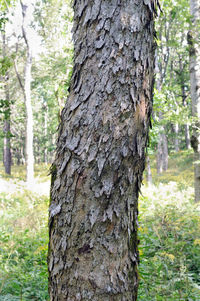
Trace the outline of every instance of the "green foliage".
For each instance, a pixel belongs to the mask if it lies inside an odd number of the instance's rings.
[[[174,141],[175,135],[179,140],[181,149],[185,148],[185,141],[184,137],[185,133],[185,125],[191,126],[193,121],[191,117],[191,102],[190,95],[189,72],[189,55],[188,50],[187,35],[190,25],[190,17],[189,2],[186,0],[181,1],[177,0],[164,0],[160,2],[162,8],[162,12],[156,22],[157,38],[156,69],[156,74],[154,94],[153,121],[153,128],[151,131],[151,152],[157,144],[161,130],[165,133],[168,141],[169,151],[175,148]],[[174,132],[173,125],[177,125],[179,131],[178,135]]]
[[[9,193],[1,192],[0,195],[0,271],[0,301],[7,300],[39,300],[43,301],[48,300],[47,283],[47,265],[46,261],[47,255],[48,238],[47,223],[48,203],[49,201],[47,195],[39,195],[23,188],[24,182],[17,180],[16,176],[20,177],[13,170],[15,175],[6,179],[9,186]],[[38,178],[45,180],[49,168],[43,169],[41,174],[41,167],[36,167]],[[2,188],[5,183],[1,177],[0,185]],[[49,190],[49,184],[47,187],[47,194]],[[41,191],[41,189],[36,187],[37,191]],[[43,178],[42,173],[46,176]],[[43,183],[41,187],[45,185]]]
[[[180,189],[181,189],[182,186],[183,188],[194,185],[193,166],[193,154],[192,150],[187,150],[189,151],[180,151],[177,153],[175,152],[170,154],[169,166],[167,171],[161,174],[157,174],[156,164],[156,160],[155,156],[150,156],[151,163],[152,165],[151,170],[153,177],[155,186],[161,184],[159,183],[166,184],[170,182],[176,182]]]
[[[0,59],[0,74],[5,76],[6,74],[6,73],[13,64],[10,58],[6,56],[4,58]]]
[[[4,119],[8,119],[10,116],[10,111],[11,113],[10,107],[10,103],[9,101],[4,99],[0,99],[0,114],[4,114]]]
[[[199,275],[200,271],[200,204],[193,204],[192,173],[192,152],[186,151],[173,154],[170,159],[168,172],[163,174],[160,178],[160,184],[158,177],[153,176],[153,180],[156,185],[143,188],[139,203],[139,235],[140,243],[139,247],[140,257],[139,273],[140,277],[139,295],[138,300],[145,301],[164,300],[168,301],[189,300],[198,300],[200,289]],[[0,267],[1,271],[0,280],[0,301],[7,300],[39,300],[43,301],[48,300],[47,285],[47,266],[46,259],[47,255],[48,233],[47,224],[48,202],[49,182],[46,191],[47,195],[39,195],[35,192],[24,190],[25,167],[14,166],[12,176],[6,176],[1,173],[0,181],[5,181],[9,186],[9,193],[0,192]],[[43,165],[35,165],[36,177],[40,186],[36,186],[36,191],[41,191],[49,180],[47,176],[50,167]],[[151,156],[151,163],[155,164],[155,158]]]
[[[7,13],[8,8],[12,5],[14,5],[15,1],[16,0],[0,0],[0,31],[3,31],[4,30],[4,26],[5,24],[8,20]]]
[[[162,183],[159,183],[158,178],[153,177],[153,181],[158,184],[149,187],[145,186],[142,191],[139,204],[139,233],[140,244],[139,246],[140,256],[139,275],[140,273],[139,301],[145,301],[164,300],[168,301],[189,300],[198,300],[200,293],[200,283],[199,279],[200,271],[200,204],[195,204],[192,186],[193,179],[192,172],[192,158],[189,152],[181,152],[173,155],[170,159],[170,167],[168,172],[163,174],[160,179]]]

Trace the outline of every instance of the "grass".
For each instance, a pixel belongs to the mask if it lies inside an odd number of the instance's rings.
[[[200,300],[200,204],[194,204],[192,153],[186,151],[172,154],[169,161],[169,170],[161,175],[156,175],[155,158],[151,156],[151,161],[154,184],[150,186],[144,183],[139,202],[139,235],[140,243],[139,247],[140,257],[139,273],[140,281],[138,301],[153,301]],[[13,167],[13,175],[9,177],[4,176],[2,165],[0,168],[0,181],[8,186],[3,190],[0,193],[0,301],[31,300],[43,301],[48,300],[47,285],[47,266],[46,262],[48,239],[48,231],[47,226],[49,182],[48,173],[49,166],[42,165],[35,166],[36,176],[36,182],[31,191],[27,190],[24,184],[25,176],[25,167]]]
[[[143,301],[155,301],[160,300],[165,301],[186,300],[184,301],[196,300],[200,300],[200,204],[194,204],[193,179],[193,175],[192,154],[187,152],[180,152],[172,155],[169,162],[169,170],[161,175],[155,175],[155,162],[153,162],[153,180],[155,184],[151,186],[144,185],[139,203],[139,225],[139,234],[140,242],[139,249],[141,262],[139,267],[140,277],[139,296],[138,300]]]
[[[44,165],[42,171],[44,177],[38,175],[37,179],[42,177],[42,183],[35,183],[32,191],[27,190],[23,181],[25,178],[25,170],[21,165],[19,169],[13,168],[13,176],[4,176],[1,169],[1,174],[8,185],[9,190],[0,192],[0,282],[0,301],[31,300],[48,300],[47,285],[47,267],[46,260],[47,254],[48,236],[47,232],[48,198],[49,184],[45,183],[47,171],[44,171]],[[46,187],[46,192],[41,189],[41,185]],[[40,194],[36,192],[40,190]]]

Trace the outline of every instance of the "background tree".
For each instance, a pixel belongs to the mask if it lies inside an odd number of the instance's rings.
[[[45,3],[40,2],[36,7],[35,16],[39,24],[38,29],[41,39],[42,48],[37,62],[33,69],[34,74],[33,87],[34,102],[35,129],[34,135],[35,137],[35,155],[37,160],[44,161],[40,154],[47,152],[46,156],[48,162],[52,163],[56,142],[58,121],[60,121],[60,113],[64,106],[68,94],[69,82],[71,75],[73,50],[71,38],[73,11],[69,3],[71,1],[61,0],[49,1]],[[44,132],[45,120],[47,121],[46,126],[46,136]]]
[[[194,119],[193,134],[191,138],[191,142],[194,152],[194,166],[195,188],[195,201],[198,202],[200,201],[200,20],[200,4],[198,0],[190,0],[190,7],[192,18],[192,27],[188,34],[188,38],[190,58],[190,80],[191,90],[192,108],[192,112]]]
[[[33,10],[33,18],[32,23],[28,25],[28,30],[32,30],[31,34],[32,50],[33,50],[31,87],[32,97],[31,101],[34,121],[34,137],[33,144],[35,163],[48,162],[52,163],[57,132],[57,128],[60,117],[60,112],[68,95],[69,79],[71,75],[73,49],[70,40],[72,24],[72,10],[67,1],[61,0],[50,2],[37,1],[34,6],[29,2]],[[22,90],[16,78],[13,64],[9,68],[10,78],[9,82],[10,96],[12,103],[10,106],[11,122],[12,158],[13,164],[25,164],[25,149],[26,131],[25,127],[26,121],[26,108],[23,101],[24,95],[24,69],[27,59],[26,60],[27,47],[22,35],[21,24],[21,19],[20,4],[18,0],[15,7],[10,7],[8,16],[4,17],[8,19],[6,24],[7,44],[7,61],[12,63],[14,57],[17,66],[18,76],[21,80]],[[0,136],[0,156],[3,161],[3,119],[1,123],[2,132]],[[1,88],[1,97],[4,101],[5,97],[4,85]],[[3,39],[1,45],[3,49]],[[2,59],[3,61],[3,54],[1,54]],[[5,105],[5,101],[1,104]],[[54,32],[51,31],[54,27]]]
[[[2,57],[0,61],[0,76],[2,77],[4,96],[0,101],[0,105],[1,109],[0,113],[3,113],[3,135],[4,139],[3,154],[3,161],[5,169],[5,174],[11,174],[11,144],[10,140],[11,136],[11,108],[10,93],[9,70],[12,64],[7,52],[7,39],[6,34],[5,25],[8,20],[7,16],[9,7],[15,2],[13,1],[6,1],[2,0],[0,3],[1,4],[0,17],[0,29],[2,40],[2,54],[1,52]]]
[[[152,87],[154,60],[154,29],[153,14],[155,10],[155,2],[129,0],[120,2],[115,1],[92,1],[84,4],[78,1],[74,1],[74,67],[70,89],[70,94],[62,114],[55,162],[52,166],[52,182],[49,227],[50,234],[49,251],[49,291],[51,300],[112,300],[136,300],[138,283],[137,268],[138,261],[137,240],[137,200],[144,168],[145,152],[150,117],[152,106]]]
[[[31,18],[29,11],[30,9],[30,2],[24,2],[20,1],[22,13],[22,35],[26,45],[27,50],[26,51],[26,61],[24,71],[24,84],[23,84],[19,74],[16,67],[16,71],[19,82],[23,92],[24,99],[26,110],[26,157],[27,175],[26,173],[27,179],[27,184],[30,186],[34,179],[34,165],[33,142],[33,116],[31,100],[31,78],[32,58],[33,60],[32,53],[31,36],[29,32],[29,29]]]
[[[10,140],[11,134],[10,125],[11,111],[10,107],[11,105],[10,101],[9,82],[9,70],[11,65],[11,61],[7,55],[7,51],[6,38],[5,27],[2,33],[2,41],[3,47],[2,51],[1,70],[1,74],[3,78],[4,92],[4,97],[1,101],[1,105],[3,116],[4,123],[3,128],[4,143],[3,152],[3,161],[5,169],[5,173],[7,174],[11,174],[11,145]]]
[[[190,91],[189,93],[189,74],[188,69],[189,59],[187,45],[187,33],[189,26],[189,21],[190,17],[189,12],[189,6],[187,1],[169,1],[161,1],[162,5],[162,12],[156,22],[157,38],[158,47],[156,57],[156,72],[154,96],[154,110],[153,119],[154,125],[151,134],[151,144],[152,146],[149,151],[150,153],[155,152],[155,148],[157,148],[157,172],[160,173],[164,170],[167,170],[168,162],[168,153],[181,150],[190,147],[189,138],[190,140],[189,126],[191,122]]]

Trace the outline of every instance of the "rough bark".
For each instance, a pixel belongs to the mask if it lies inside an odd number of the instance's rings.
[[[153,16],[155,8],[153,1],[129,0],[103,0],[85,1],[74,1],[74,66],[69,97],[61,117],[56,157],[51,169],[52,176],[51,195],[51,201],[49,211],[49,252],[48,259],[50,300],[57,301],[91,300],[96,301],[132,301],[137,299],[138,276],[137,271],[138,260],[137,239],[137,216],[138,210],[137,201],[144,168],[149,122],[152,106],[152,90],[154,59],[154,44],[153,39],[154,33]]]
[[[26,55],[27,55],[26,59],[24,77],[24,96],[26,111],[26,176],[27,184],[30,185],[33,183],[34,177],[34,165],[33,144],[33,117],[31,99],[31,79],[32,57],[32,52],[30,44],[30,40],[31,38],[28,33],[28,27],[29,21],[27,13],[28,5],[23,4],[21,0],[21,5],[23,18],[22,29],[23,36],[27,49]]]
[[[193,128],[193,133],[191,139],[191,144],[194,151],[194,171],[195,193],[195,201],[198,202],[200,201],[200,33],[199,35],[200,29],[200,4],[199,0],[190,0],[190,6],[192,18],[192,26],[191,30],[188,35],[188,39],[190,56],[190,82],[191,88],[192,110],[192,114],[195,119],[195,125]]]

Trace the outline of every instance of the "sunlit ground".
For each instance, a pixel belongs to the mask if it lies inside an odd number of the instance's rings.
[[[25,166],[13,166],[12,168],[12,172],[11,176],[7,175],[4,174],[3,166],[1,163],[0,168],[1,173],[0,176],[0,193],[5,192],[9,194],[11,194],[15,192],[22,192],[27,189],[26,178],[26,171]],[[50,188],[50,184],[49,165],[42,164],[40,165],[36,165],[35,168],[35,177],[34,181],[28,189],[29,190],[40,195],[44,195],[48,196],[49,194]]]

